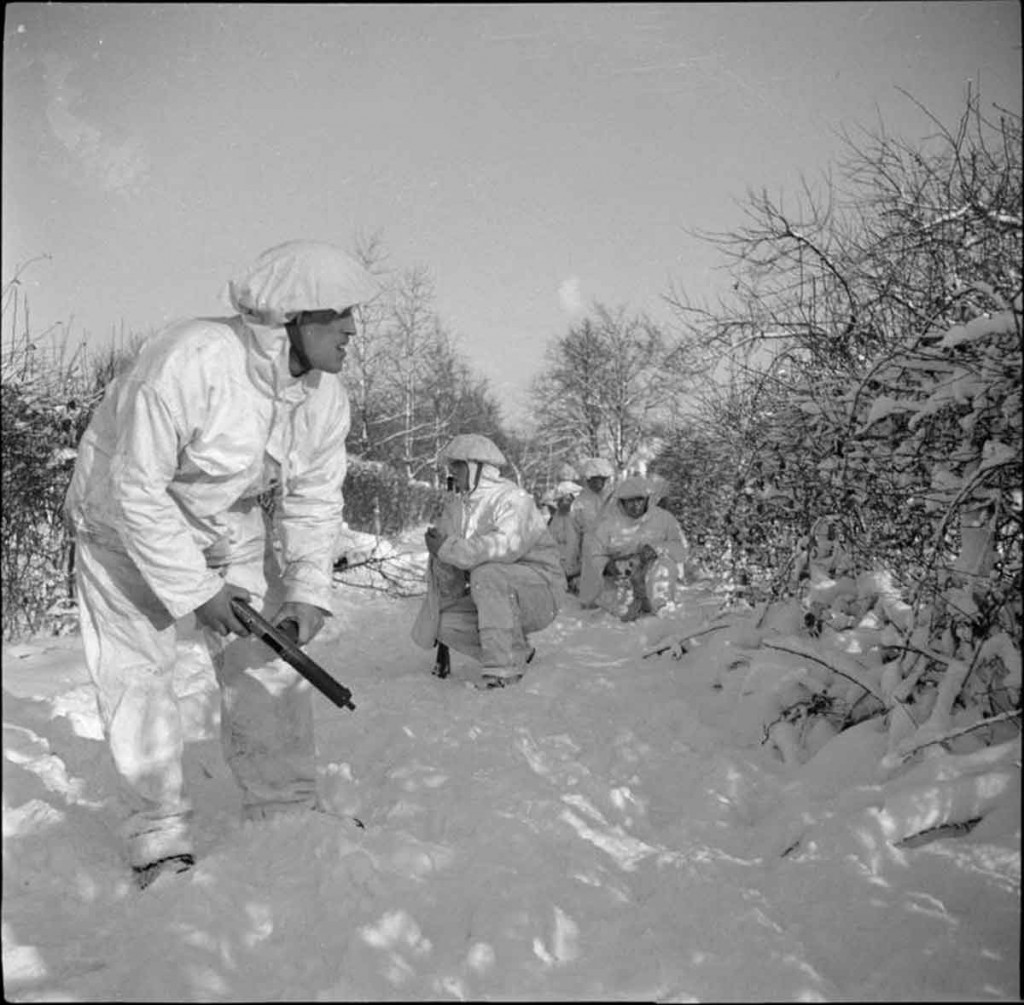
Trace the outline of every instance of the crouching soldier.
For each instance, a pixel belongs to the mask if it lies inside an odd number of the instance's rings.
[[[425,648],[437,646],[436,676],[448,676],[448,647],[477,659],[483,665],[482,688],[502,687],[520,680],[535,652],[527,637],[553,623],[564,596],[564,576],[557,546],[530,494],[499,475],[505,458],[493,442],[480,434],[463,434],[455,437],[441,452],[440,459],[447,464],[456,491],[436,526],[427,529],[426,542],[429,553],[428,592],[412,630],[412,640]]]
[[[661,489],[661,482],[633,476],[625,479],[613,490],[612,499],[585,540],[586,555],[582,564],[580,599],[584,606],[600,606],[626,621],[634,620],[642,614],[653,613],[676,599],[677,588],[685,581],[685,565],[689,550],[685,536],[675,517],[657,504]]]

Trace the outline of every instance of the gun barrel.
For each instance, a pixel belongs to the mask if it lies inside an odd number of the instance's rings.
[[[257,636],[338,707],[345,707],[355,710],[351,692],[300,649],[285,632],[274,626],[260,615],[247,602],[234,597],[231,602],[233,611],[251,633]]]

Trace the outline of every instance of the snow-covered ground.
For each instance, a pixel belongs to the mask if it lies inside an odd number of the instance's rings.
[[[886,738],[871,721],[848,730],[798,768],[762,744],[764,678],[792,673],[799,661],[774,651],[774,664],[743,656],[741,626],[731,624],[695,639],[682,656],[643,656],[654,640],[701,625],[717,608],[713,592],[695,588],[672,614],[626,625],[571,602],[552,627],[533,637],[539,654],[520,686],[495,692],[472,689],[475,666],[455,653],[447,682],[430,676],[431,653],[415,648],[407,635],[420,601],[338,584],[334,617],[308,651],[352,690],[356,711],[343,711],[316,696],[319,756],[325,805],[333,812],[241,825],[237,791],[219,752],[216,687],[195,632],[183,632],[178,684],[189,727],[187,770],[196,809],[197,868],[140,892],[131,885],[115,834],[114,787],[76,638],[45,638],[3,647],[3,971],[5,998],[10,1001],[551,1000],[764,1001],[1016,1000],[1020,993],[1020,742],[979,760],[937,752],[893,776],[878,773]],[[997,808],[969,833],[928,840],[927,825],[941,778],[977,777],[972,792],[1003,785]]]

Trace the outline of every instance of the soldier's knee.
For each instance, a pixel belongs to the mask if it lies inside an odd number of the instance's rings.
[[[475,592],[478,588],[488,588],[498,585],[504,585],[506,578],[504,570],[499,563],[485,563],[471,570],[469,578],[471,591]]]

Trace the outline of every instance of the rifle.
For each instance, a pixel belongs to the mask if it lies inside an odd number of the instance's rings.
[[[294,621],[289,620],[276,627],[261,616],[245,601],[236,597],[231,600],[232,610],[246,628],[284,659],[298,672],[339,708],[347,707],[355,711],[356,706],[351,700],[351,692],[329,674],[296,644],[297,626]]]

